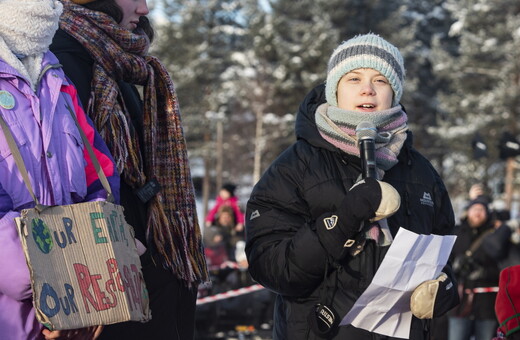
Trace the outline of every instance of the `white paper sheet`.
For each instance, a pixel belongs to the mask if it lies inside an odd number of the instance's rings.
[[[412,314],[410,308],[410,299],[414,289],[422,282],[436,278],[440,273],[447,262],[450,253],[457,236],[422,235],[400,228],[394,240],[373,279],[371,284],[355,303],[353,307],[341,321],[340,326],[351,324],[356,327],[387,336],[409,339]]]

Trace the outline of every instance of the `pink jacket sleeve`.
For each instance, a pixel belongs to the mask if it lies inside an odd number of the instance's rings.
[[[63,85],[61,89],[62,93],[68,94],[72,100],[73,108],[80,126],[92,146],[93,150],[100,165],[108,181],[115,199],[115,203],[120,203],[120,178],[114,161],[106,144],[94,127],[94,124],[84,111],[79,101],[76,88],[72,85]],[[107,195],[106,192],[102,186],[94,166],[86,148],[84,148],[84,157],[87,164],[85,168],[87,183],[87,195],[84,201],[95,201],[105,199]]]
[[[215,216],[222,203],[222,202],[217,199],[217,201],[212,209],[208,211],[206,218],[206,222],[213,223],[215,218]]]

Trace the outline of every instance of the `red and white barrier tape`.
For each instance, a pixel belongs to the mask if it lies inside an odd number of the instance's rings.
[[[228,291],[223,293],[218,294],[197,299],[196,305],[200,305],[213,302],[230,298],[246,294],[265,289],[264,287],[259,284],[255,284],[250,286]]]
[[[499,288],[500,287],[478,287],[476,288],[467,288],[464,290],[466,294],[477,293],[493,293],[498,292]]]
[[[476,293],[485,293],[494,292],[498,292],[499,288],[500,287],[481,287],[479,288],[473,288],[473,292]]]
[[[230,261],[226,261],[222,263],[223,264],[213,266],[209,266],[208,270],[209,269],[211,271],[216,271],[224,269],[236,269],[245,270],[248,268],[245,268],[239,265],[238,263]]]

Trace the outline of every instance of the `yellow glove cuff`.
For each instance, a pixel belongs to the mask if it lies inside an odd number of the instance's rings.
[[[378,221],[388,217],[394,214],[398,210],[400,206],[401,200],[400,196],[396,189],[391,185],[387,183],[382,181],[378,181],[381,188],[381,200],[380,204],[375,213],[375,217],[369,220],[372,222]]]

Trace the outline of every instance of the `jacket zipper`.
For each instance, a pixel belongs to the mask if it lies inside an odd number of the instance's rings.
[[[39,76],[38,77],[36,87],[36,94],[39,92],[41,80],[46,72],[50,69],[55,69],[60,68],[63,66],[60,64],[49,64],[51,65],[46,65],[41,71]]]
[[[407,225],[410,226],[411,224],[411,215],[412,215],[410,207],[410,203],[409,194],[407,190],[405,190],[404,200],[406,212],[407,220]]]
[[[44,75],[48,70],[53,69],[57,69],[63,66],[60,64],[49,64],[44,67],[41,71],[39,76],[38,76],[35,95],[38,99],[40,111],[40,123],[42,120],[42,110],[40,106],[41,102],[38,95],[40,88],[41,81]],[[49,173],[49,169],[47,163],[46,154],[44,150],[43,138],[41,142],[42,144],[42,148],[43,152],[42,157],[43,158],[42,163],[45,168],[46,180],[50,189],[51,187],[50,194],[51,203],[52,205],[56,204],[55,199],[52,183]],[[41,123],[40,125],[40,134],[42,134]]]

